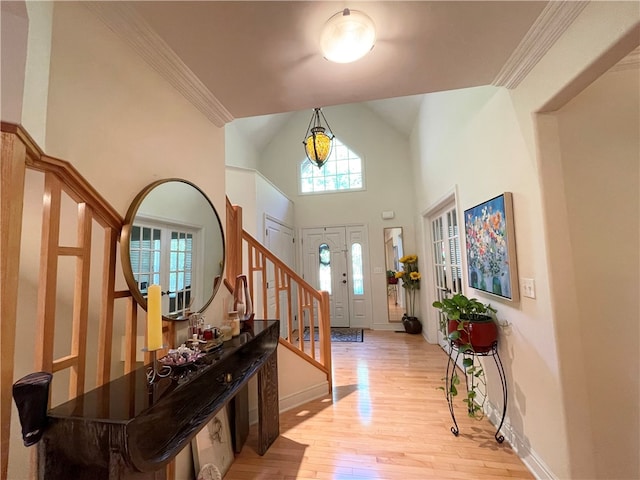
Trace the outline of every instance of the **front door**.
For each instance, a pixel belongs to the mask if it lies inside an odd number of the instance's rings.
[[[370,317],[370,300],[368,284],[368,245],[366,228],[362,225],[354,226],[322,227],[303,229],[303,275],[306,281],[316,288],[329,292],[331,327],[367,326]]]

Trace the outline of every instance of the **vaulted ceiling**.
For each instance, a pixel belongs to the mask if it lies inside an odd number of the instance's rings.
[[[93,2],[88,5],[219,126],[234,119],[283,113],[333,105],[363,102],[405,132],[415,117],[419,96],[390,101],[385,99],[484,85],[516,86],[584,7],[585,2],[510,1],[381,1],[366,2],[321,1],[142,1],[138,2]],[[374,20],[377,32],[377,41],[372,51],[361,60],[351,64],[335,64],[323,58],[319,48],[320,31],[327,19],[345,7],[364,11]],[[263,129],[270,123],[264,120],[242,123]],[[283,116],[267,118],[283,120]]]

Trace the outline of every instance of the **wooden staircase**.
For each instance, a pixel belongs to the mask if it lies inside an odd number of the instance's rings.
[[[228,285],[234,285],[236,276],[243,273],[247,274],[253,305],[259,305],[256,313],[259,318],[278,318],[287,328],[281,336],[279,343],[324,372],[327,378],[330,394],[332,387],[331,344],[329,302],[329,292],[316,290],[299,275],[242,228],[242,208],[231,204],[227,198],[227,263],[225,280]],[[274,307],[270,312],[266,300],[269,296],[268,289],[273,289]],[[304,340],[304,327],[310,332],[307,346]],[[276,285],[268,285],[267,278],[273,278]],[[317,345],[313,332],[318,329],[318,338]]]

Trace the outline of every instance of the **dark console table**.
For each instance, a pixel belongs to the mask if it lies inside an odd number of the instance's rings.
[[[223,348],[200,359],[194,364],[179,370],[149,386],[146,380],[146,368],[141,368],[54,408],[48,412],[48,426],[39,445],[38,479],[110,480],[131,479],[164,479],[165,467],[225,405],[230,404],[232,431],[241,437],[246,435],[248,428],[247,418],[246,385],[253,375],[258,374],[258,412],[259,418],[258,453],[263,455],[279,434],[278,382],[277,373],[277,349],[279,334],[279,320],[255,320],[250,328],[245,326],[240,336],[224,344]],[[237,451],[243,438],[235,438]]]

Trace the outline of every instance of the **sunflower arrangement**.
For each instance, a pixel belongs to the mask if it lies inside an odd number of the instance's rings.
[[[395,273],[395,277],[402,280],[402,285],[405,289],[408,301],[407,304],[407,315],[410,317],[415,317],[415,302],[416,292],[420,287],[421,274],[418,269],[418,259],[417,255],[404,255],[399,261],[402,265],[403,269]]]

